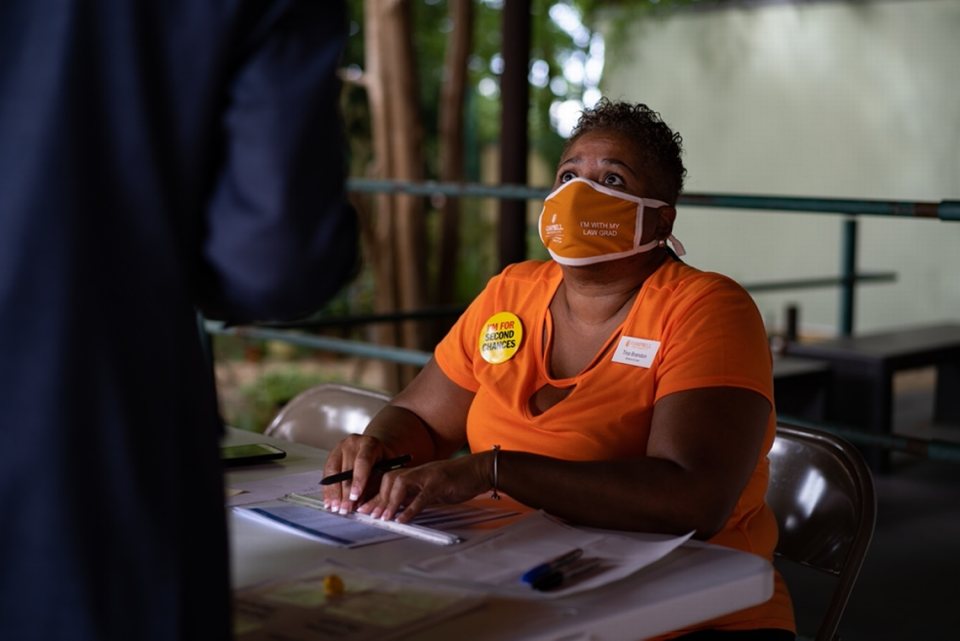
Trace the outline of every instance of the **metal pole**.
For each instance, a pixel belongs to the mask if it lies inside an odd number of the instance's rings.
[[[960,444],[948,441],[933,439],[923,439],[895,434],[885,434],[863,431],[838,425],[815,422],[799,418],[778,414],[778,418],[786,423],[819,430],[832,433],[856,445],[882,448],[933,460],[950,461],[960,463]]]
[[[253,328],[255,327],[227,327],[215,322],[206,322],[206,330],[212,334],[233,335],[262,340],[276,340],[304,346],[309,348],[330,351],[336,353],[347,354],[419,367],[424,367],[433,355],[429,352],[397,347],[385,346],[333,337],[294,333],[287,330]]]
[[[733,209],[763,210],[775,213],[801,212],[834,215],[838,214],[882,216],[948,221],[960,221],[960,201],[925,201],[905,202],[857,199],[834,199],[703,194],[687,193],[679,197],[678,204],[684,206]],[[348,178],[347,190],[359,193],[400,193],[427,196],[441,194],[453,197],[463,197],[542,200],[550,193],[551,187],[507,184],[493,185],[473,183],[425,181],[386,180],[359,178]]]
[[[528,74],[531,28],[531,0],[505,0],[502,16],[502,27],[504,67],[500,82],[501,100],[501,127],[500,146],[501,184],[526,185],[527,179],[529,90]],[[503,200],[500,204],[500,217],[498,235],[498,244],[500,268],[526,259],[526,202],[517,200]]]
[[[840,314],[839,322],[840,334],[844,336],[851,336],[853,332],[856,278],[857,248],[857,220],[853,218],[848,218],[844,221],[842,233],[841,279]]]

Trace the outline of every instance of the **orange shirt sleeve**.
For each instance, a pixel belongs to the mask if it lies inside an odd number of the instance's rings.
[[[490,316],[483,311],[488,307],[486,301],[497,282],[502,276],[498,275],[491,279],[484,291],[475,298],[448,333],[435,348],[434,357],[443,372],[459,386],[472,392],[477,392],[480,388],[480,383],[475,376],[473,359],[477,356],[477,345],[479,337],[474,335],[469,329],[478,327],[482,320]]]
[[[750,389],[759,393],[773,403],[772,359],[762,319],[752,299],[738,284],[724,277],[705,275],[667,284],[655,298],[670,297],[670,302],[657,300],[657,304],[671,307],[670,314],[662,319],[663,342],[657,370],[656,399],[679,391],[707,387],[726,386]]]

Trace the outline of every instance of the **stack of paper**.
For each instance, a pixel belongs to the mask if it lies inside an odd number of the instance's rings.
[[[375,519],[355,512],[344,515],[323,509],[322,494],[304,495],[293,494],[281,498],[282,504],[273,503],[247,506],[234,508],[237,513],[273,525],[286,528],[292,532],[329,544],[350,548],[392,540],[406,536],[444,545],[459,543],[460,538],[446,531],[493,520],[516,516],[517,512],[509,510],[486,508],[468,504],[432,506],[420,512],[410,525]]]

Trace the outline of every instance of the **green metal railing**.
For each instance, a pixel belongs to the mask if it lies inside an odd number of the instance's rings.
[[[894,434],[885,434],[866,432],[828,423],[814,422],[778,413],[778,419],[798,426],[816,429],[832,433],[854,444],[867,447],[873,447],[902,452],[929,459],[955,462],[960,463],[960,444],[936,439],[922,439]]]
[[[292,331],[258,327],[224,327],[222,323],[206,320],[205,331],[210,334],[237,336],[260,340],[277,340],[316,349],[419,367],[424,367],[432,355],[428,352],[396,347],[380,346],[359,341],[297,333]],[[960,462],[960,444],[935,439],[927,440],[897,435],[865,432],[827,423],[814,422],[781,414],[780,418],[787,422],[830,432],[859,446],[874,447],[903,452],[933,460]]]
[[[398,347],[377,345],[360,341],[300,333],[287,329],[277,329],[252,326],[236,326],[226,327],[223,323],[215,321],[206,321],[203,326],[208,334],[228,335],[261,340],[273,340],[285,342],[315,349],[385,361],[394,363],[424,367],[432,355],[427,352]]]
[[[680,197],[678,204],[684,206],[721,208],[842,215],[848,216],[842,227],[842,251],[839,277],[832,279],[802,280],[765,284],[762,289],[754,287],[753,292],[829,286],[840,286],[840,294],[838,326],[840,335],[849,336],[853,333],[855,292],[858,282],[886,282],[894,279],[894,274],[859,275],[856,270],[856,253],[858,229],[856,217],[861,215],[915,218],[946,221],[960,221],[960,201],[889,201],[885,200],[758,196],[726,194],[685,194]],[[428,197],[435,196],[536,200],[543,200],[550,192],[549,188],[518,185],[489,185],[474,183],[415,182],[395,180],[378,180],[354,178],[347,181],[347,190],[357,193],[386,193],[415,195]]]
[[[680,198],[678,205],[689,206],[845,215],[842,244],[841,273],[838,277],[793,280],[743,285],[746,290],[754,293],[803,288],[840,287],[840,333],[846,335],[852,333],[854,293],[857,283],[888,282],[895,280],[895,273],[860,273],[856,272],[857,217],[862,215],[915,218],[946,221],[960,221],[960,201],[910,202],[852,199],[829,199],[703,194],[687,194]],[[432,355],[428,352],[305,333],[297,330],[326,326],[339,326],[427,319],[460,314],[464,308],[454,306],[422,310],[352,316],[323,317],[299,321],[228,327],[216,321],[199,321],[208,355],[212,357],[209,341],[210,335],[229,335],[261,340],[275,340],[327,351],[419,367],[426,365]],[[550,189],[515,185],[488,185],[469,183],[412,182],[353,178],[347,181],[347,190],[357,193],[387,193],[432,196],[535,200],[544,200]],[[936,440],[924,440],[901,436],[873,434],[837,426],[784,417],[791,422],[832,432],[856,444],[906,452],[930,458],[960,462],[960,445]]]
[[[960,201],[922,201],[916,202],[861,199],[833,199],[722,194],[685,194],[680,197],[678,204],[688,206],[794,212],[905,217],[938,219],[946,221],[960,221]],[[417,183],[406,181],[351,178],[347,182],[347,190],[358,193],[388,193],[426,196],[441,195],[455,197],[476,197],[506,199],[543,200],[550,192],[550,188],[515,185],[488,185],[476,183],[446,183],[427,181]]]

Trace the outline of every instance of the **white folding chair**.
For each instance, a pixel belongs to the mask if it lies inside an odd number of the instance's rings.
[[[336,383],[324,383],[303,391],[285,405],[265,430],[265,435],[305,444],[330,451],[338,442],[351,433],[361,433],[372,418],[391,398],[387,394],[349,385]]]

